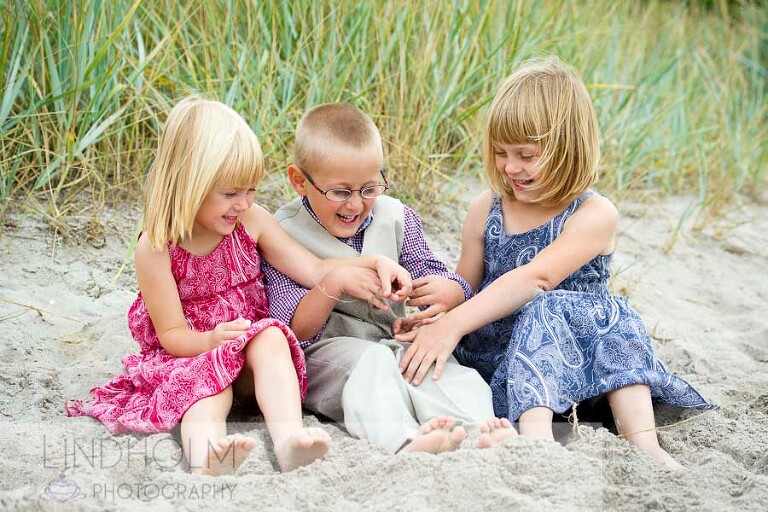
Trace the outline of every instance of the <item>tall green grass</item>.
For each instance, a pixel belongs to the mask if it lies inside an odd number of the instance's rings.
[[[684,191],[696,194],[701,205],[723,204],[735,192],[755,195],[765,183],[768,145],[768,9],[758,3],[611,2],[472,0],[454,2],[391,0],[316,2],[271,1],[71,0],[8,0],[0,9],[1,43],[0,52],[0,209],[15,201],[32,206],[57,225],[95,205],[137,196],[160,129],[171,104],[192,91],[224,101],[243,114],[262,141],[272,175],[278,177],[289,160],[294,126],[305,107],[338,99],[355,103],[373,116],[385,139],[388,169],[397,187],[393,193],[423,209],[446,198],[446,191],[481,172],[480,153],[483,116],[498,84],[519,62],[534,55],[553,52],[580,69],[594,99],[603,134],[603,176],[599,187],[618,198]],[[284,180],[275,189],[289,196]]]

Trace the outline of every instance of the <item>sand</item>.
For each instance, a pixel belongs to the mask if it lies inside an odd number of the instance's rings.
[[[328,429],[335,443],[325,460],[285,475],[277,472],[268,437],[258,416],[237,413],[229,430],[256,437],[258,445],[236,475],[218,478],[188,475],[172,434],[111,437],[98,421],[88,418],[66,418],[64,400],[80,397],[121,370],[120,358],[138,350],[128,332],[125,314],[137,291],[128,250],[138,219],[137,208],[84,212],[83,219],[96,215],[105,228],[76,219],[85,232],[62,241],[34,215],[7,214],[0,238],[0,324],[2,340],[0,347],[0,509],[166,510],[211,508],[249,510],[471,510],[528,508],[540,510],[767,510],[768,500],[768,205],[755,203],[733,209],[719,220],[681,219],[694,199],[677,197],[657,204],[623,204],[613,287],[627,296],[646,322],[659,356],[673,372],[688,380],[721,408],[699,415],[681,415],[659,407],[656,420],[662,425],[683,421],[660,431],[661,444],[686,467],[679,474],[662,469],[597,423],[560,426],[567,433],[558,444],[522,440],[482,451],[468,447],[442,455],[409,454],[394,456],[345,434],[341,429],[308,414],[306,424]],[[433,248],[453,266],[458,256],[458,221],[449,210],[424,220]]]

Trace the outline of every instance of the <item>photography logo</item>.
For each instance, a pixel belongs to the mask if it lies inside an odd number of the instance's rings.
[[[79,486],[74,480],[67,478],[66,473],[60,473],[58,477],[49,482],[40,493],[40,497],[47,500],[61,503],[80,500],[87,496],[81,490]]]

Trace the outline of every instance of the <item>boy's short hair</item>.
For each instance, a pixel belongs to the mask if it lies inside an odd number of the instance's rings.
[[[535,186],[544,192],[537,201],[546,206],[553,206],[577,197],[597,181],[600,155],[598,126],[593,106],[585,85],[575,69],[553,56],[527,61],[502,83],[491,105],[485,130],[484,165],[494,191],[513,198],[512,189],[494,166],[494,143],[511,144],[540,143],[542,152],[539,162],[541,177]]]
[[[151,166],[145,183],[144,216],[143,231],[153,249],[160,250],[169,241],[175,245],[191,235],[196,215],[203,201],[215,186],[224,185],[236,188],[252,188],[258,184],[264,173],[263,154],[255,134],[238,113],[222,103],[193,96],[180,101],[170,112],[160,139],[156,156]]]
[[[318,105],[311,108],[305,112],[297,125],[294,148],[294,162],[299,168],[312,170],[312,163],[325,158],[324,148],[330,145],[338,144],[357,149],[367,148],[374,144],[383,157],[383,152],[380,133],[371,118],[358,108],[348,103],[337,102]]]

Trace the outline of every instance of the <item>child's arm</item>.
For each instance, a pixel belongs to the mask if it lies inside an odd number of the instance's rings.
[[[135,254],[135,270],[140,291],[161,345],[170,354],[177,357],[192,357],[210,350],[223,342],[237,337],[248,329],[250,322],[241,318],[230,322],[220,323],[213,331],[199,332],[191,330],[187,324],[183,312],[177,286],[171,271],[170,257],[166,247],[161,251],[152,250],[146,237],[141,237],[137,243]]]
[[[403,300],[411,292],[411,281],[410,274],[398,264],[381,255],[350,258],[332,258],[321,260],[289,235],[269,213],[260,206],[254,205],[240,217],[251,237],[256,241],[265,260],[276,269],[289,277],[305,288],[314,288],[330,270],[340,266],[351,266],[374,269],[381,281],[381,296],[393,301]],[[381,302],[377,300],[371,304],[377,306]]]
[[[359,267],[345,267],[339,266],[327,273],[319,284],[315,286],[304,295],[293,314],[290,326],[299,340],[310,340],[322,329],[339,300],[344,296],[365,300],[382,310],[388,309],[388,305],[377,297],[381,292],[379,278],[373,270]]]
[[[461,254],[456,270],[469,284],[473,290],[477,290],[481,283],[484,276],[484,243],[483,238],[486,222],[493,200],[493,195],[490,190],[482,193],[471,203],[462,229],[461,240]]]
[[[561,234],[529,263],[507,272],[470,300],[459,306],[434,323],[407,334],[398,336],[399,340],[413,342],[402,358],[400,368],[407,380],[417,385],[421,382],[432,364],[436,363],[433,379],[437,380],[441,375],[447,359],[463,335],[467,334],[491,322],[515,312],[542,292],[552,290],[568,276],[599,254],[611,251],[619,214],[612,203],[602,196],[594,196],[583,203],[567,222]]]

